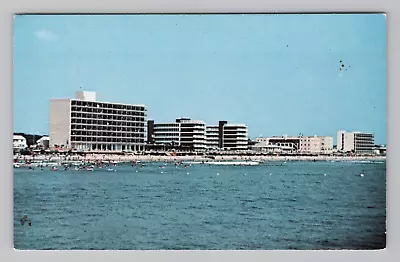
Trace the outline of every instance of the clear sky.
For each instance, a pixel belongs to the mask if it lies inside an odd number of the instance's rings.
[[[375,132],[376,143],[386,143],[386,19],[384,15],[375,14],[361,15],[182,15],[44,16],[27,15],[14,17],[14,132],[48,134],[49,99],[54,98],[73,98],[77,90],[97,91],[97,100],[105,101],[148,105],[148,118],[160,122],[173,121],[180,116],[204,121],[208,124],[216,124],[218,120],[248,124],[250,138],[284,134],[293,135],[329,135],[334,137],[336,145],[336,130]]]

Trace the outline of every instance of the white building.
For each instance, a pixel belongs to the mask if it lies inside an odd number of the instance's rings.
[[[159,148],[163,146],[179,146],[187,150],[201,151],[217,149],[238,150],[247,149],[248,140],[247,131],[247,126],[240,124],[229,124],[225,121],[219,121],[219,126],[206,126],[204,121],[194,120],[187,118],[176,119],[176,122],[168,123],[156,123],[152,120],[148,120],[148,142],[151,148]]]
[[[156,144],[169,144],[180,145],[180,123],[156,123],[158,124],[154,124],[154,134],[153,132],[154,139]]]
[[[36,143],[37,145],[42,148],[45,149],[49,148],[49,146],[50,138],[46,136],[41,137],[38,141],[37,139]]]
[[[337,148],[339,152],[353,152],[357,154],[372,154],[374,146],[374,134],[370,133],[354,132],[348,132],[341,130],[337,134]]]
[[[178,146],[187,150],[202,151],[206,149],[206,132],[205,125],[204,121],[194,120],[187,118],[178,118],[175,122],[165,123],[154,123],[153,119],[148,121],[148,140],[149,144],[161,146],[163,145],[170,146]]]
[[[229,150],[243,150],[248,149],[248,135],[247,126],[243,124],[224,124],[223,127],[223,137],[222,148]]]
[[[210,150],[214,150],[219,148],[219,127],[217,126],[206,126],[206,148]]]
[[[27,148],[27,142],[26,138],[20,135],[13,135],[13,149],[16,150],[21,150]]]
[[[256,138],[256,142],[260,142],[264,143],[268,145],[273,145],[285,149],[285,151],[291,152],[295,152],[299,151],[300,147],[300,137],[283,135],[283,136],[263,137]]]
[[[96,92],[78,91],[75,99],[51,99],[50,104],[50,124],[49,129],[50,147],[64,147],[81,151],[94,151],[98,152],[111,151],[119,152],[124,151],[139,151],[144,150],[145,142],[145,131],[146,115],[147,109],[145,105],[136,105],[96,101]]]
[[[255,145],[251,146],[251,150],[258,151],[258,152],[277,153],[281,153],[287,151],[292,151],[292,147],[282,146],[281,146],[270,144],[264,141],[260,142],[257,142]]]

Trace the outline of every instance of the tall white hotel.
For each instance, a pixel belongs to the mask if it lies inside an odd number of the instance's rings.
[[[96,101],[96,92],[78,91],[75,99],[50,99],[50,118],[49,125],[50,147],[62,146],[71,149],[75,149],[79,151],[92,151],[97,152],[112,151],[116,152],[129,151],[140,151],[145,150],[147,109],[145,105],[138,105],[104,102]]]

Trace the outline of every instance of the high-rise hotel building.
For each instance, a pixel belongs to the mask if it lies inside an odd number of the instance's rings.
[[[50,118],[49,125],[50,147],[62,146],[80,151],[92,151],[97,152],[112,151],[116,152],[129,151],[140,151],[145,149],[146,133],[146,125],[147,109],[145,105],[136,105],[96,101],[96,92],[78,91],[75,99],[50,99]]]
[[[345,152],[353,152],[357,154],[372,154],[374,146],[374,134],[370,133],[356,132],[348,132],[341,130],[337,132],[337,147],[338,151]]]

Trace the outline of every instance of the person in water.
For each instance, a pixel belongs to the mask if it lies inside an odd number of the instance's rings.
[[[28,217],[25,215],[20,219],[21,225],[24,225],[25,222],[28,221]]]

